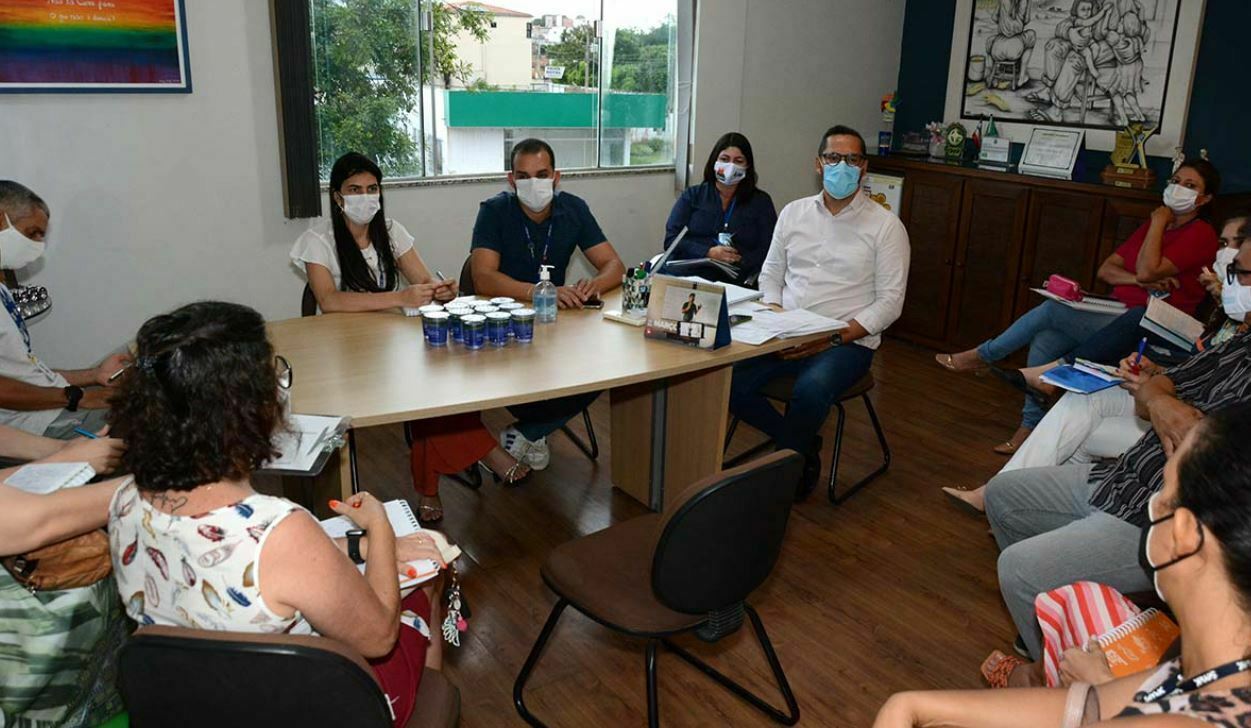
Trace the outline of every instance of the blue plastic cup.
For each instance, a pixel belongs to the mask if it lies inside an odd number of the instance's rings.
[[[476,313],[462,316],[463,342],[466,348],[473,350],[480,349],[484,347],[486,339],[486,317]]]
[[[422,315],[423,329],[427,344],[433,347],[442,347],[447,346],[450,326],[450,315],[444,311],[431,311]]]
[[[511,311],[512,328],[512,332],[514,336],[519,343],[527,343],[533,340],[535,320],[536,320],[536,314],[535,310],[528,308],[523,308]]]
[[[507,346],[511,328],[511,315],[503,310],[486,314],[486,333],[487,339],[494,347],[502,347]]]

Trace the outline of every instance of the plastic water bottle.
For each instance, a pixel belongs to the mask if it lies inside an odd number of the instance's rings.
[[[537,320],[541,323],[554,323],[557,315],[557,292],[556,287],[551,281],[550,271],[553,266],[543,264],[540,268],[540,281],[536,286],[532,295]]]

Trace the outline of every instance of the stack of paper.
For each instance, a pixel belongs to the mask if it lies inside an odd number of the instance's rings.
[[[697,276],[685,276],[680,279],[724,288],[726,293],[726,301],[728,306],[733,306],[739,303],[756,300],[762,297],[763,294],[757,290],[742,287],[731,284],[716,282]]]
[[[280,453],[278,457],[265,464],[265,469],[296,471],[307,471],[312,469],[318,457],[325,448],[326,443],[333,438],[344,418],[312,415],[292,414],[289,421],[289,431],[283,432],[274,438],[274,446]]]
[[[847,323],[801,309],[778,312],[761,305],[750,312],[751,320],[742,322],[731,329],[731,334],[734,341],[751,345],[760,345],[774,338],[791,338],[849,328]]]
[[[1083,300],[1079,302],[1074,302],[1060,297],[1042,288],[1032,288],[1033,291],[1047,298],[1076,310],[1099,313],[1116,314],[1124,313],[1127,309],[1126,305],[1114,299],[1097,297],[1085,293]]]

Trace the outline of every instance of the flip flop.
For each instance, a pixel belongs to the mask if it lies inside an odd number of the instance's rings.
[[[1002,455],[1006,455],[1010,456],[1016,453],[1020,446],[1010,441],[1006,441],[993,447],[993,452]]]

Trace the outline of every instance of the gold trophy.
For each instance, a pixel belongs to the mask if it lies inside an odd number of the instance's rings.
[[[1117,132],[1115,146],[1111,155],[1111,163],[1101,172],[1101,178],[1104,184],[1131,189],[1151,189],[1156,183],[1156,174],[1148,167],[1145,146],[1146,141],[1158,131],[1158,126],[1147,128],[1140,122],[1134,122]]]

